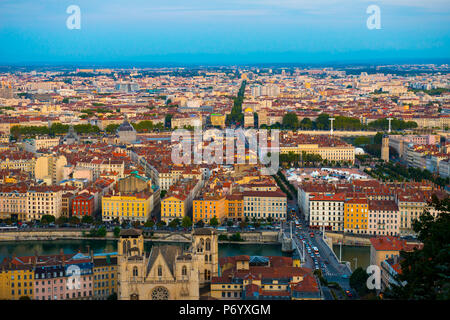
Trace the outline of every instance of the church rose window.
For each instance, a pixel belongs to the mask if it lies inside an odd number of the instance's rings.
[[[169,298],[169,294],[168,290],[164,287],[157,287],[153,289],[151,295],[152,300],[168,300]]]

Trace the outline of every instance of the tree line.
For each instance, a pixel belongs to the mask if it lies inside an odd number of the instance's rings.
[[[277,128],[295,130],[301,129],[302,130],[331,130],[330,115],[324,113],[319,115],[314,121],[306,117],[300,121],[294,112],[289,112],[283,116],[281,124],[276,124],[270,127]],[[345,116],[334,116],[333,129],[338,130],[384,130],[388,129],[388,120],[384,118],[373,121],[366,125],[362,123],[359,119]],[[405,121],[393,118],[391,125],[392,130],[399,130],[412,129],[417,127],[417,123],[412,121]]]
[[[11,128],[10,132],[16,139],[20,136],[45,135],[53,135],[51,136],[66,134],[68,131],[70,126],[59,123],[53,123],[50,127],[46,126],[24,126],[18,125]],[[101,131],[99,127],[94,125],[88,124],[80,124],[78,125],[74,125],[74,130],[79,134],[99,133]]]

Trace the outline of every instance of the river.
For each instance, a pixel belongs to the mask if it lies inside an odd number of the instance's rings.
[[[370,246],[348,246],[342,245],[342,260],[347,261],[351,263],[351,269],[353,270],[355,269],[355,265],[359,267],[363,267],[365,270],[370,263]],[[333,250],[338,258],[339,260],[340,250],[340,245],[333,245]]]
[[[74,253],[79,251],[86,252],[88,247],[95,253],[110,252],[117,251],[117,241],[113,240],[64,240],[44,241],[0,241],[0,262],[6,257],[14,255],[19,256],[58,254],[61,249],[66,253]],[[242,255],[276,256],[287,255],[281,252],[281,245],[275,244],[266,244],[262,245],[254,244],[227,244],[219,244],[219,257]],[[342,246],[342,260],[351,262],[352,270],[355,268],[355,263],[359,266],[365,268],[369,265],[370,259],[370,247],[354,246]],[[152,245],[162,245],[165,243],[155,243],[147,241],[145,243],[146,252],[149,252]],[[339,245],[334,245],[333,249],[339,259]],[[170,243],[187,247],[189,244]]]
[[[93,250],[94,253],[111,252],[117,251],[117,240],[64,240],[44,241],[0,241],[0,261],[9,256],[15,255],[20,256],[58,254],[62,248],[65,254],[79,252],[77,251],[87,252],[89,245],[89,250]],[[242,255],[278,256],[285,255],[281,250],[281,245],[277,244],[266,244],[262,245],[254,244],[227,244],[219,244],[219,257]],[[156,243],[145,241],[145,250],[149,252],[152,245],[162,245],[166,243]],[[187,247],[189,244],[170,243]]]

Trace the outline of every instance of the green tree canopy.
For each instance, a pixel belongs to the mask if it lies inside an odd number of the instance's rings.
[[[83,215],[85,216],[82,216],[81,222],[84,223],[88,224],[92,224],[94,221],[93,217],[88,215]]]
[[[144,223],[144,227],[151,228],[155,225],[154,221],[150,218]]]
[[[41,223],[44,224],[54,223],[55,221],[55,217],[52,215],[43,215],[41,218]]]
[[[215,215],[214,217],[210,219],[209,224],[209,225],[214,227],[218,226],[219,222],[217,218],[216,217]]]
[[[282,125],[283,127],[288,129],[295,130],[299,127],[299,122],[298,118],[296,114],[292,112],[288,112],[288,113],[284,115],[282,121]]]
[[[357,292],[360,297],[362,297],[368,294],[369,293],[369,289],[367,287],[367,283],[366,283],[369,276],[366,271],[362,268],[358,266],[353,272],[350,277],[349,282],[350,286]]]
[[[180,224],[180,220],[177,218],[173,219],[173,220],[169,222],[168,226],[172,228],[177,228]]]
[[[185,215],[187,216],[184,216],[181,223],[182,227],[187,228],[191,227],[192,225],[192,221],[189,216]]]

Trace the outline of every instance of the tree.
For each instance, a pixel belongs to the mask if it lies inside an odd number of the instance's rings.
[[[97,228],[96,236],[99,237],[105,237],[107,233],[106,227],[103,226],[101,227],[98,229]]]
[[[69,219],[67,217],[63,216],[59,217],[58,220],[57,218],[55,222],[57,225],[61,225],[67,223]]]
[[[358,136],[360,137],[356,137],[354,141],[354,145],[359,146],[363,146],[369,144],[370,144],[370,140],[372,140],[368,137],[364,136]]]
[[[313,123],[310,118],[306,118],[308,117],[304,118],[300,121],[299,126],[299,127],[303,129],[308,130],[313,128]]]
[[[282,121],[282,125],[283,127],[288,129],[295,130],[299,127],[299,122],[298,118],[296,114],[292,112],[288,112],[288,113],[284,115]]]
[[[116,226],[117,227],[114,227],[113,231],[114,237],[119,237],[120,233],[120,229],[121,231],[120,227]]]
[[[149,228],[153,228],[154,224],[155,225],[154,221],[150,218],[144,223],[144,227]]]
[[[316,128],[320,130],[329,130],[330,128],[330,124],[329,115],[324,113],[325,114],[320,114],[316,119],[315,124]]]
[[[54,223],[55,221],[55,217],[52,215],[43,215],[41,218],[41,223],[43,224],[47,224]]]
[[[188,228],[192,226],[192,221],[189,216],[187,216],[187,215],[183,217],[181,224],[183,228]]]
[[[73,216],[69,218],[69,223],[72,224],[78,224],[80,223],[80,219],[76,216]]]
[[[93,217],[88,215],[83,215],[85,216],[82,216],[81,222],[87,224],[92,224],[94,221]]]
[[[133,228],[139,228],[141,226],[141,222],[139,221],[133,221],[132,224]]]
[[[177,218],[173,219],[173,220],[169,222],[168,226],[172,228],[177,228],[179,226],[180,222],[181,221]]]
[[[166,222],[162,220],[158,222],[157,223],[157,227],[160,228],[166,225]]]
[[[248,222],[244,221],[241,221],[240,224],[240,228],[243,229],[247,227],[248,226]]]
[[[417,234],[419,239],[423,244],[423,248],[419,250],[415,249],[411,252],[400,251],[400,256],[402,260],[400,263],[402,272],[395,279],[398,285],[393,284],[390,290],[385,293],[386,298],[409,300],[450,300],[450,294],[450,200],[449,196],[440,201],[434,194],[432,197],[431,206],[435,208],[438,213],[434,218],[427,209],[418,219],[413,222],[413,229]]]
[[[236,233],[235,233],[229,237],[229,240],[232,241],[243,241],[243,240],[240,233],[238,232]]]
[[[120,125],[121,124],[109,124],[105,129],[106,132],[109,133],[115,133]]]
[[[199,220],[196,224],[196,228],[197,227],[201,228],[204,227],[204,223],[203,220]]]
[[[350,277],[349,282],[350,286],[357,292],[360,297],[362,297],[368,294],[369,290],[366,283],[369,276],[363,268],[359,267],[358,268],[354,270]]]
[[[214,217],[210,219],[209,224],[210,226],[214,227],[218,226],[219,222],[217,218],[216,217],[215,215]]]

